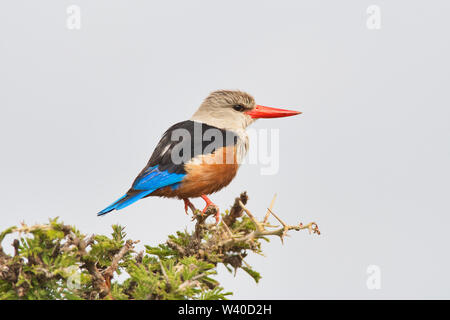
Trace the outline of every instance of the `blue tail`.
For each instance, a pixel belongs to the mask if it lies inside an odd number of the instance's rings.
[[[100,216],[106,214],[114,210],[119,210],[124,208],[130,205],[148,195],[154,191],[156,189],[151,189],[153,190],[147,190],[141,191],[137,193],[126,194],[117,200],[109,206],[102,210],[96,215]]]

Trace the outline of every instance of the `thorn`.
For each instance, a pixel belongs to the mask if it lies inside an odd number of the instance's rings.
[[[267,212],[263,221],[263,223],[266,223],[270,215],[271,211],[273,208],[275,200],[276,200],[277,194],[275,194],[270,204]]]

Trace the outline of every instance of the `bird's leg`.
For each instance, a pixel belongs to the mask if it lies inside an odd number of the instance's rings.
[[[188,198],[184,198],[183,201],[184,201],[184,205],[186,214],[188,214],[188,207],[190,208],[193,214],[195,214],[196,209],[194,205],[192,204]]]
[[[206,205],[202,212],[203,215],[211,205],[212,206],[216,208],[216,213],[215,215],[216,223],[218,223],[220,218],[220,214],[218,206],[213,203],[206,195],[201,195],[201,197],[206,203]]]

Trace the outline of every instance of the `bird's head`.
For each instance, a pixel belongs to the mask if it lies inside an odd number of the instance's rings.
[[[262,106],[256,104],[254,98],[247,93],[241,91],[223,90],[219,90],[211,93],[203,102],[191,119],[192,120],[208,124],[219,128],[235,130],[235,131],[244,129],[257,119],[262,118],[276,118],[296,115],[301,113],[301,112]]]

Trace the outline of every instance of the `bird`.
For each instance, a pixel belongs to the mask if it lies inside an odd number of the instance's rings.
[[[130,189],[121,197],[99,212],[98,216],[104,215],[114,210],[121,210],[144,198],[155,196],[159,197],[176,198],[184,201],[184,208],[187,215],[189,207],[194,213],[196,209],[189,199],[200,197],[206,202],[202,214],[211,206],[216,207],[216,224],[220,221],[219,208],[207,197],[228,185],[235,177],[239,167],[249,148],[249,139],[245,129],[256,120],[262,118],[278,118],[296,115],[302,112],[264,106],[256,104],[254,97],[244,91],[236,90],[218,90],[210,93],[203,101],[200,106],[190,119],[174,124],[163,134],[146,165],[134,180]]]

